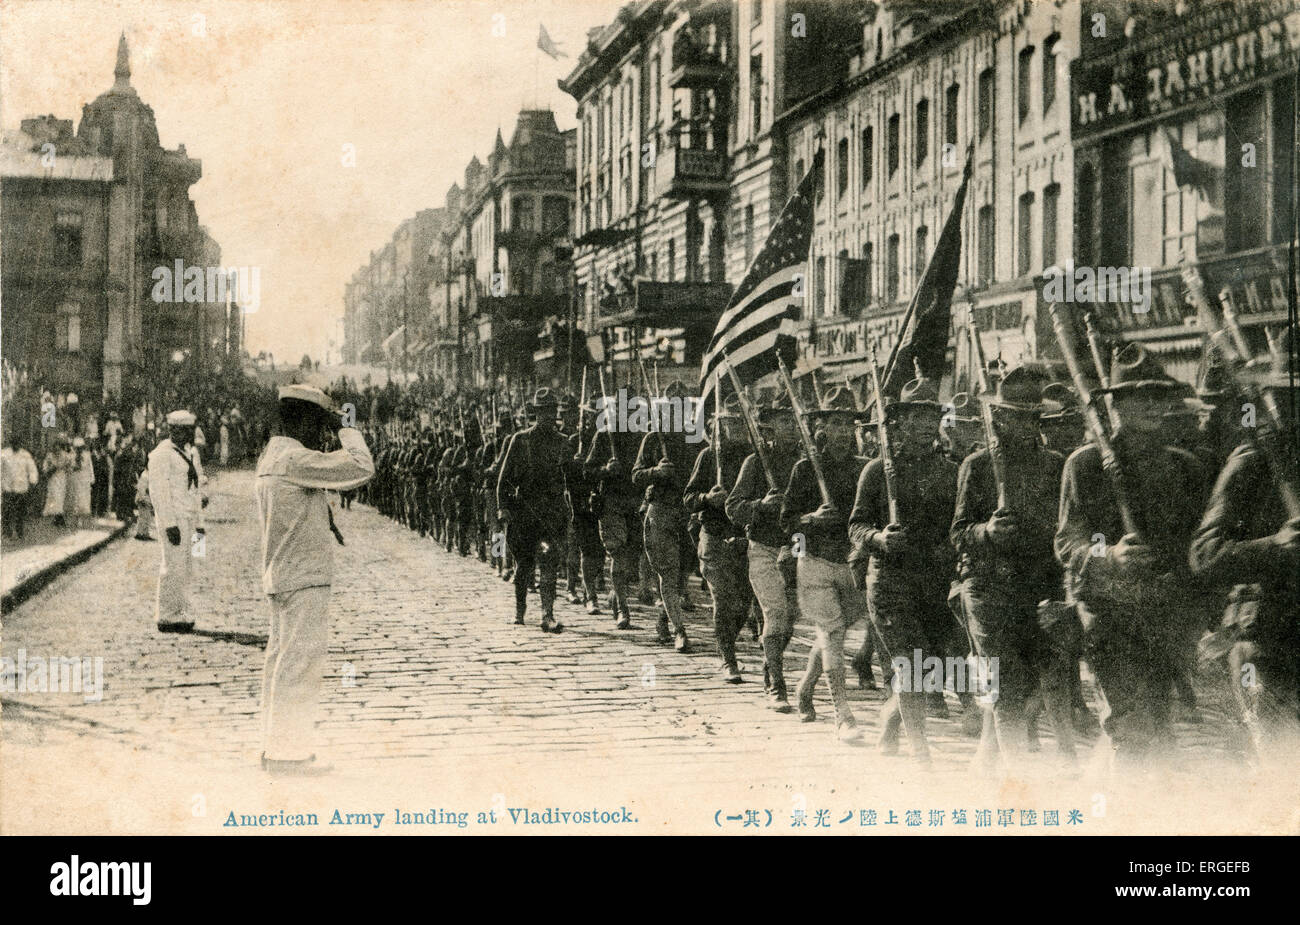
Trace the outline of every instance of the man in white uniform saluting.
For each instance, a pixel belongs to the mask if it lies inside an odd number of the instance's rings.
[[[261,535],[263,589],[272,605],[263,682],[263,768],[272,773],[319,773],[329,769],[316,760],[312,744],[328,645],[328,605],[333,572],[333,544],[344,542],[334,523],[326,492],[355,489],[374,476],[374,462],[359,430],[344,426],[332,400],[321,390],[301,384],[279,389],[280,434],[270,439],[257,465],[255,486]],[[329,453],[323,452],[335,431],[343,448]]]
[[[204,532],[202,509],[208,501],[202,494],[206,481],[197,449],[193,445],[196,416],[187,410],[176,410],[166,416],[169,437],[159,442],[148,456],[148,479],[156,526],[162,542],[162,555],[157,594],[156,621],[159,632],[190,632],[195,622],[189,612],[188,588],[190,581],[193,549]]]

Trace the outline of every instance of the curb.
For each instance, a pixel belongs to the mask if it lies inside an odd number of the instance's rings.
[[[29,575],[0,598],[0,614],[6,614],[43,588],[62,573],[85,561],[126,532],[131,525],[124,523],[101,539],[82,549]]]

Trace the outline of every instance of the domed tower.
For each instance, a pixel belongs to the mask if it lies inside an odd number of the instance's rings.
[[[77,136],[94,152],[113,159],[114,169],[109,213],[110,239],[120,243],[120,250],[109,259],[109,313],[104,361],[105,388],[116,393],[136,373],[150,379],[177,349],[187,347],[193,326],[183,304],[154,305],[150,297],[155,267],[174,268],[177,259],[197,265],[201,242],[195,211],[187,189],[201,177],[201,162],[187,156],[183,145],[171,152],[161,147],[154,113],[132,86],[128,43],[124,32],[119,39],[112,87],[84,107]]]

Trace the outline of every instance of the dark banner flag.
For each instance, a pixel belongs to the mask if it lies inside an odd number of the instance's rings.
[[[951,302],[960,266],[961,242],[961,217],[972,170],[973,149],[968,149],[962,180],[934,251],[909,305],[902,330],[882,376],[882,390],[884,399],[897,399],[904,385],[915,377],[914,360],[926,377],[940,379],[943,372],[951,323]]]
[[[771,232],[721,316],[701,365],[701,394],[704,401],[710,401],[716,375],[722,374],[721,363],[728,357],[743,384],[750,383],[777,369],[777,355],[781,356],[790,367],[794,366],[797,344],[794,334],[805,300],[808,283],[808,253],[811,239],[815,183],[823,164],[823,152],[819,151],[793,196],[788,200]]]

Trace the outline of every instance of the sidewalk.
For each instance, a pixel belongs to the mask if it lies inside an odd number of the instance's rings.
[[[0,612],[6,613],[67,569],[85,560],[127,529],[128,525],[111,518],[101,518],[94,521],[93,528],[76,530],[50,531],[45,541],[26,545],[11,544],[8,540],[0,547]]]

